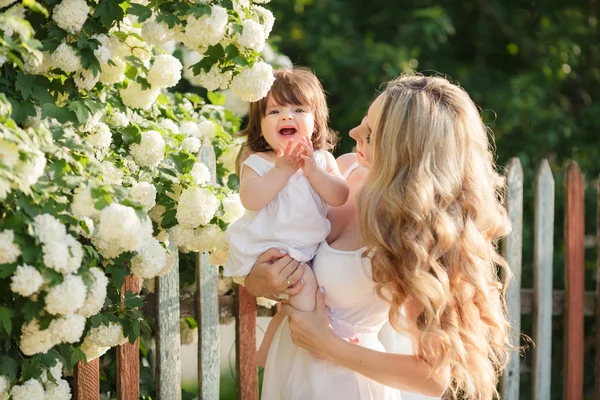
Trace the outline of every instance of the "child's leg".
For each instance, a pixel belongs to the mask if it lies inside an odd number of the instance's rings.
[[[316,304],[316,297],[317,285],[316,278],[312,269],[307,266],[303,275],[304,283],[302,291],[296,295],[289,297],[289,304],[294,308],[301,311],[314,311]]]
[[[270,321],[260,346],[257,352],[256,357],[256,361],[258,366],[265,367],[267,357],[270,346],[276,332],[284,317],[284,315],[280,310],[273,317]]]

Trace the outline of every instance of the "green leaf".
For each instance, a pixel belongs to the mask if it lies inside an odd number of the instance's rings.
[[[24,307],[21,310],[25,320],[28,322],[32,320],[34,318],[38,316],[43,309],[44,305],[43,302],[39,301],[40,302],[35,302],[30,300],[26,302]]]
[[[41,365],[40,361],[40,357],[37,355],[27,359],[25,359],[22,364],[21,378],[25,381],[31,379],[35,379],[39,378],[44,370]]]
[[[141,130],[136,126],[130,126],[128,127],[120,130],[123,141],[126,145],[131,145],[129,144],[135,143],[140,144],[141,142]]]
[[[176,225],[177,225],[178,222],[176,218],[176,214],[177,210],[176,209],[172,209],[163,213],[162,226],[164,229],[168,229]]]
[[[235,191],[239,191],[240,181],[238,175],[234,174],[232,174],[228,176],[227,181],[227,187]]]
[[[80,124],[85,124],[89,118],[90,112],[89,110],[83,101],[76,100],[71,102],[68,107],[69,110],[74,111]]]
[[[22,4],[26,7],[33,12],[37,12],[43,14],[47,19],[49,16],[49,14],[46,8],[41,4],[34,0],[23,0]]]
[[[124,303],[126,307],[133,308],[139,308],[143,307],[144,303],[142,298],[136,293],[131,292],[133,291],[128,290],[125,295],[124,299]]]
[[[16,263],[12,263],[14,264],[6,264],[0,265],[0,279],[8,278],[10,276],[14,274],[18,266]]]
[[[211,6],[208,4],[199,4],[189,8],[186,13],[188,15],[193,15],[197,18],[200,18],[205,15],[211,16]]]
[[[0,306],[0,325],[9,336],[11,335],[12,329],[12,318],[13,318],[15,314],[13,310],[9,309],[10,308]]]
[[[209,92],[208,91],[207,96],[210,102],[214,105],[224,105],[225,103],[226,97],[224,94],[215,92]]]
[[[35,75],[24,74],[18,72],[17,77],[15,84],[15,88],[22,94],[24,100],[28,100],[33,95],[35,88]]]
[[[117,21],[122,21],[124,17],[125,13],[122,7],[120,7],[119,2],[115,0],[101,0],[96,7],[93,16],[95,18],[99,18],[101,22],[106,28],[110,28]]]
[[[18,369],[18,363],[14,359],[7,356],[0,356],[0,374],[8,376],[10,381],[15,381],[17,377]]]
[[[111,264],[113,265],[108,265],[105,269],[107,273],[111,275],[112,279],[117,287],[122,287],[124,283],[124,278],[129,274],[129,270],[123,265]]]
[[[91,188],[90,192],[94,201],[94,205],[96,209],[101,210],[112,203],[113,199],[111,193],[105,188]]]
[[[171,28],[181,24],[181,20],[175,15],[167,12],[159,12],[156,18],[157,23],[158,22],[164,22]]]
[[[71,122],[77,120],[77,115],[73,112],[65,108],[58,107],[53,103],[46,103],[42,105],[42,116],[45,118],[56,118],[59,122],[64,123]]]
[[[152,10],[148,7],[135,3],[130,3],[130,7],[127,10],[127,14],[135,15],[138,16],[138,21],[141,23],[145,21],[151,17],[152,15]]]

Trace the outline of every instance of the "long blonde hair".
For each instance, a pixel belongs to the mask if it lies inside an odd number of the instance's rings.
[[[510,232],[510,223],[502,206],[505,183],[503,177],[496,172],[487,130],[481,119],[477,108],[466,92],[443,78],[409,75],[390,81],[382,95],[383,103],[371,136],[372,159],[369,173],[358,198],[361,233],[372,251],[373,274],[381,296],[391,303],[390,320],[395,329],[402,331],[408,327],[400,309],[409,301],[420,313],[416,322],[419,332],[419,354],[436,370],[446,365],[450,366],[451,376],[450,390],[455,397],[459,394],[470,399],[491,399],[498,395],[496,388],[498,377],[508,358],[508,324],[505,307],[505,284],[510,274],[504,259],[497,251],[497,241]]]

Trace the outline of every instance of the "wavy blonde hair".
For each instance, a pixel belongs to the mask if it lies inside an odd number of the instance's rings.
[[[381,296],[391,303],[390,321],[396,330],[404,331],[408,325],[400,310],[409,300],[419,313],[417,323],[420,354],[436,371],[449,364],[451,373],[450,390],[455,398],[459,394],[470,399],[491,399],[498,396],[496,386],[499,374],[506,364],[510,347],[504,294],[510,273],[505,260],[497,251],[497,241],[510,232],[510,224],[503,206],[505,183],[503,177],[496,172],[487,130],[482,121],[477,108],[466,92],[443,78],[409,75],[390,81],[382,95],[382,107],[371,136],[372,157],[370,170],[358,199],[361,232],[372,251],[373,276]]]

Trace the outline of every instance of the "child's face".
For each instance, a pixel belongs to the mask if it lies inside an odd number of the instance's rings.
[[[306,104],[302,105],[297,105],[289,104],[281,105],[275,102],[270,95],[267,100],[267,104],[264,116],[261,121],[261,127],[262,135],[273,150],[285,149],[289,140],[296,142],[302,141],[303,137],[311,138],[315,127],[314,116],[310,106]]]

